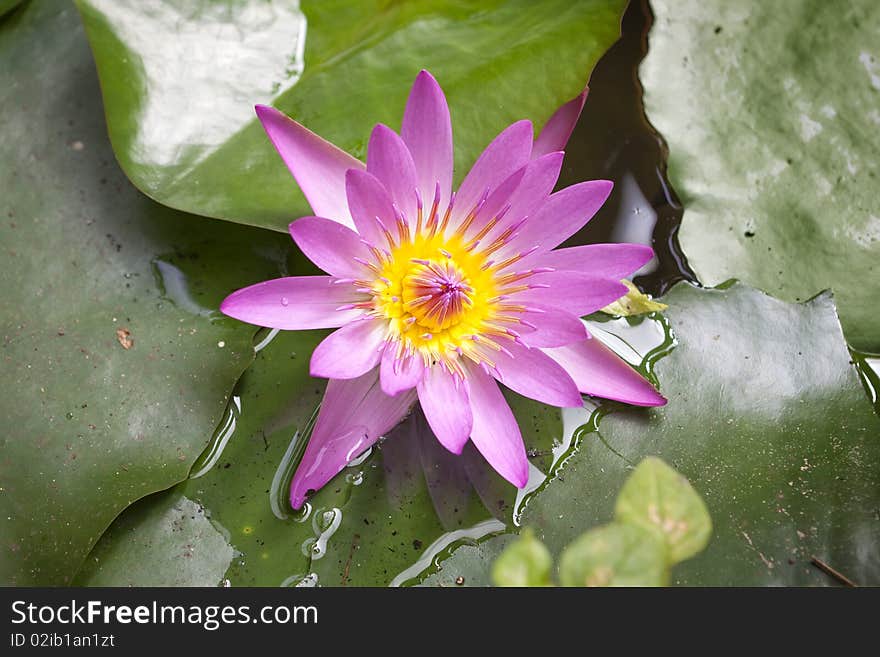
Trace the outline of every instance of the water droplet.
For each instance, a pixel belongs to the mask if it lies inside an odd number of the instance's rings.
[[[335,518],[335,514],[332,510],[330,511],[325,511],[321,516],[323,525],[322,528],[322,532],[329,528],[332,524]]]
[[[308,557],[312,556],[313,552],[320,552],[320,548],[317,544],[317,538],[312,537],[305,540],[302,545],[302,553]]]
[[[281,305],[286,307],[287,306],[289,305],[289,301],[287,297],[281,297]]]

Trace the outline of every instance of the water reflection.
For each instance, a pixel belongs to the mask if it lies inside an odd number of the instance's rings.
[[[624,14],[621,39],[600,59],[590,78],[590,91],[583,113],[570,141],[559,186],[567,186],[586,179],[608,179],[615,182],[615,188],[605,205],[587,225],[563,246],[601,242],[632,241],[652,245],[658,257],[641,271],[635,282],[646,292],[658,297],[680,280],[696,282],[678,243],[677,235],[682,216],[682,208],[666,177],[667,148],[662,138],[652,127],[645,116],[637,67],[647,52],[647,34],[653,20],[647,0],[633,0]]]

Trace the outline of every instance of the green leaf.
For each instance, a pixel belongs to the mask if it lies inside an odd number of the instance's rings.
[[[492,580],[496,586],[515,587],[539,587],[552,585],[550,572],[553,564],[553,559],[547,549],[530,528],[526,528],[516,540],[507,547],[495,561],[492,567]]]
[[[880,74],[880,4],[873,0],[857,0],[842,7],[822,0],[791,0],[781,12],[775,3],[751,1],[657,0],[651,4],[657,18],[651,32],[649,52],[641,68],[647,115],[669,144],[669,176],[685,208],[679,239],[689,262],[703,283],[712,286],[734,276],[788,301],[806,300],[825,288],[833,288],[847,340],[859,350],[880,351],[880,315],[875,307],[880,289],[880,197],[877,193],[878,177]]]
[[[521,521],[536,528],[551,551],[559,550],[586,528],[611,519],[617,493],[634,464],[650,454],[659,456],[688,478],[712,511],[713,537],[705,551],[675,567],[674,582],[689,585],[742,586],[835,584],[809,562],[814,554],[859,584],[880,585],[880,569],[874,555],[880,536],[877,512],[880,504],[880,422],[865,395],[843,339],[831,295],[823,294],[801,305],[779,301],[739,283],[722,289],[700,289],[679,283],[663,300],[670,306],[665,314],[678,346],[652,367],[669,405],[648,410],[608,404],[595,432],[587,433],[554,480],[528,502]]]
[[[224,411],[232,385],[251,361],[253,328],[225,318],[216,311],[219,302],[236,284],[276,276],[288,266],[288,240],[271,233],[208,221],[161,207],[136,191],[115,164],[102,118],[99,87],[76,10],[65,2],[29,1],[0,22],[0,166],[2,267],[0,271],[0,356],[5,386],[0,405],[4,428],[0,441],[0,517],[4,518],[0,553],[0,582],[7,585],[59,585],[68,583],[91,547],[119,512],[138,498],[184,479]]]
[[[586,532],[563,550],[559,564],[560,583],[564,586],[572,587],[627,586],[665,586],[669,578],[666,548],[662,539],[654,532],[637,525],[625,523],[613,523]]]
[[[658,311],[662,311],[666,309],[668,305],[651,300],[651,297],[643,293],[629,280],[623,280],[622,282],[628,289],[627,294],[616,301],[601,309],[603,313],[620,316],[633,316]]]
[[[161,508],[154,506],[153,498],[141,501],[126,510],[122,521],[116,523],[83,565],[83,572],[93,586],[216,586],[220,583],[234,556],[234,551],[225,538],[211,523],[201,506],[185,496],[161,495]]]
[[[173,208],[284,231],[292,218],[311,211],[253,115],[254,103],[270,103],[362,160],[370,130],[379,121],[398,129],[410,86],[419,69],[429,68],[442,84],[451,107],[456,151],[456,180],[460,180],[485,145],[511,121],[529,117],[539,128],[559,105],[581,92],[596,61],[618,36],[625,0],[601,0],[532,2],[528,0],[441,2],[430,0],[390,3],[384,1],[316,0],[298,2],[215,2],[197,6],[177,0],[147,9],[136,0],[77,0],[95,57],[102,84],[109,132],[119,161],[131,180],[148,195]]]
[[[699,495],[685,478],[658,458],[646,457],[635,469],[626,481],[618,496],[615,508],[615,517],[619,522],[637,525],[645,529],[659,533],[666,546],[670,566],[689,558],[704,549],[711,535],[711,520],[705,504]]]

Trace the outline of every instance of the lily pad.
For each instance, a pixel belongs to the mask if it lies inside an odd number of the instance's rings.
[[[596,61],[618,36],[625,0],[546,1],[506,0],[440,3],[430,0],[390,3],[382,1],[320,0],[296,1],[243,3],[231,0],[198,5],[176,0],[148,6],[134,0],[77,0],[99,70],[110,136],[118,158],[132,182],[150,196],[173,208],[284,231],[292,218],[311,212],[256,120],[252,108],[255,103],[272,104],[357,157],[363,158],[369,131],[376,121],[399,127],[409,87],[420,68],[429,68],[442,83],[452,109],[458,181],[492,137],[515,119],[531,118],[539,128],[559,105],[581,92]]]
[[[880,584],[880,565],[874,549],[880,539],[880,423],[865,395],[843,339],[831,296],[826,293],[800,305],[782,302],[741,284],[710,291],[679,283],[663,300],[670,305],[666,314],[678,345],[653,368],[670,403],[665,407],[648,411],[617,408],[600,420],[597,431],[584,437],[562,470],[563,480],[551,482],[528,503],[522,521],[536,527],[552,552],[575,538],[583,529],[611,519],[617,491],[635,463],[647,455],[658,455],[682,473],[704,499],[713,520],[713,537],[706,550],[673,569],[674,582],[691,585],[803,585],[835,583],[809,563],[815,555],[861,585]]]
[[[880,197],[877,193],[879,169],[876,154],[880,149],[880,4],[872,0],[860,0],[841,6],[818,0],[791,0],[781,12],[776,4],[753,0],[744,2],[655,0],[652,5],[657,18],[650,35],[650,50],[640,70],[648,116],[669,143],[669,176],[686,210],[678,239],[701,282],[713,286],[734,276],[785,300],[802,301],[829,287],[833,287],[846,337],[856,349],[880,352],[880,315],[875,308],[880,289]]]
[[[99,89],[86,39],[74,7],[49,0],[31,0],[0,21],[0,104],[5,109],[0,130],[0,233],[4,263],[0,271],[0,356],[5,385],[0,407],[5,429],[0,440],[0,515],[3,525],[0,547],[0,582],[9,585],[56,585],[68,583],[94,543],[119,512],[140,497],[184,479],[224,411],[232,385],[252,360],[252,328],[222,317],[216,305],[236,282],[277,276],[288,266],[288,241],[268,232],[214,222],[161,207],[138,192],[116,166],[103,123]]]
[[[153,497],[140,501],[128,509],[122,522],[114,524],[111,531],[122,536],[103,540],[82,566],[94,586],[195,586],[220,583],[234,556],[234,551],[221,532],[212,525],[201,506],[183,496],[162,495],[161,499],[164,506],[161,512],[153,506]],[[103,550],[116,550],[120,552],[110,557],[104,554]]]

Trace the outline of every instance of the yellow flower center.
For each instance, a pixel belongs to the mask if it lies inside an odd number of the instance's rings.
[[[439,235],[417,235],[414,240],[400,243],[384,258],[379,275],[372,284],[373,306],[378,315],[388,319],[392,339],[398,340],[404,351],[421,353],[427,361],[454,359],[464,353],[472,353],[481,336],[496,333],[492,322],[499,309],[498,288],[492,268],[487,266],[484,257],[466,249],[460,238],[445,239]]]
[[[361,261],[374,274],[370,280],[354,281],[358,291],[371,295],[371,301],[360,304],[374,316],[388,321],[388,340],[397,346],[396,359],[417,355],[427,367],[439,363],[454,373],[464,375],[461,359],[465,358],[476,364],[494,367],[495,354],[504,349],[504,341],[517,341],[520,337],[511,327],[526,323],[519,316],[526,306],[507,301],[508,295],[529,288],[521,282],[537,270],[515,273],[503,273],[504,269],[526,254],[515,254],[497,263],[490,258],[515,234],[515,225],[505,228],[492,238],[492,231],[501,219],[500,214],[486,223],[473,236],[467,233],[480,208],[479,203],[450,235],[446,230],[452,205],[441,219],[437,211],[437,197],[425,223],[420,206],[415,230],[411,231],[402,215],[396,218],[396,236],[383,226],[388,248],[384,250],[372,245],[373,262]]]

